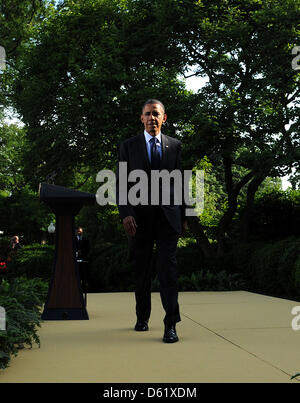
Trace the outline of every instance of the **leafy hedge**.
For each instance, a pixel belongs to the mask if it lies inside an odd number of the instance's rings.
[[[40,327],[41,317],[40,309],[46,298],[48,288],[48,284],[39,279],[30,279],[22,278],[16,278],[10,281],[3,279],[0,284],[0,306],[4,307],[6,315],[6,331],[0,330],[0,368],[5,369],[9,364],[12,355],[16,356],[20,348],[26,345],[32,347],[33,342],[40,345],[40,342],[36,327]]]
[[[101,244],[101,246],[94,250],[90,257],[89,291],[94,292],[132,291],[134,288],[134,278],[128,257],[128,250],[126,242],[124,243],[115,243],[108,242]]]
[[[12,261],[7,264],[7,274],[9,278],[25,276],[28,278],[34,278],[38,277],[44,280],[49,280],[51,276],[53,266],[54,256],[54,246],[50,245],[43,245],[36,243],[30,245],[24,246],[20,249],[18,251],[13,258]]]
[[[202,270],[201,271],[192,273],[190,276],[179,276],[179,286],[181,291],[230,291],[243,289],[245,286],[245,282],[242,277],[241,274],[237,273],[230,274],[223,270],[217,273],[214,273],[209,270],[206,271]]]
[[[251,291],[287,297],[300,298],[300,239],[295,237],[291,237],[283,240],[261,244],[257,242],[237,245],[232,250],[227,256],[225,264],[228,266],[230,261],[232,270],[240,273],[247,282],[247,288]]]
[[[296,237],[291,237],[280,241],[258,242],[232,244],[230,250],[223,258],[213,265],[206,261],[196,241],[191,238],[180,239],[178,246],[177,253],[179,285],[181,291],[206,290],[223,290],[246,289],[251,291],[284,296],[288,297],[300,295],[300,239]],[[128,247],[125,239],[120,242],[104,242],[93,246],[90,258],[90,265],[88,287],[88,292],[96,292],[133,291],[135,287],[134,275],[128,255]],[[22,248],[15,257],[14,261],[7,266],[7,275],[8,279],[19,276],[30,278],[38,277],[46,281],[50,278],[53,264],[54,252],[54,246],[33,244]],[[157,279],[153,281],[153,290],[159,290]]]
[[[177,251],[178,272],[179,286],[181,291],[207,290],[233,290],[240,289],[244,286],[244,282],[240,274],[232,273],[228,273],[224,270],[214,273],[207,269],[207,265],[201,251],[195,241],[187,238],[188,239],[180,239]],[[127,242],[117,243],[113,243],[105,242],[91,255],[90,264],[90,279],[88,288],[90,292],[112,292],[133,291],[135,288],[134,274],[129,259]],[[157,277],[153,272],[152,291],[159,291],[159,283]]]

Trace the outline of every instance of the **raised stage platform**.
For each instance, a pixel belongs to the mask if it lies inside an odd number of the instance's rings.
[[[20,350],[18,356],[12,359],[9,368],[0,371],[0,383],[20,382],[25,383],[53,382],[58,383],[66,382],[77,383],[89,382],[96,383],[160,383],[247,382],[298,383],[300,378],[289,379],[295,374],[300,372],[300,331],[293,330],[291,324],[294,317],[291,313],[293,306],[300,306],[299,302],[265,296],[242,291],[233,292],[182,292],[179,296],[182,320],[176,327],[180,342],[173,344],[162,343],[163,329],[163,311],[158,293],[152,293],[152,314],[148,332],[135,332],[133,328],[135,323],[135,302],[133,293],[118,293],[88,294],[87,305],[90,320],[68,321],[44,321],[39,331],[41,347],[35,346],[31,349]]]

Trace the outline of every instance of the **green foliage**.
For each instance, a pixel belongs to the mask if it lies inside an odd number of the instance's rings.
[[[291,236],[300,236],[300,191],[289,189],[285,191],[278,189],[271,188],[264,191],[259,191],[256,196],[253,207],[249,229],[251,239],[262,240],[277,240]],[[244,206],[240,211],[242,217]]]
[[[10,281],[3,280],[0,284],[0,306],[5,307],[6,317],[6,331],[0,331],[0,368],[5,369],[9,364],[11,355],[16,356],[21,345],[32,347],[33,343],[40,345],[40,340],[37,331],[41,321],[40,309],[45,300],[48,287],[47,284],[38,279],[16,278]]]
[[[291,70],[291,50],[299,40],[299,23],[300,7],[299,0],[286,2],[258,1],[252,0],[233,2],[214,0],[186,3],[168,1],[170,9],[168,19],[173,22],[174,35],[180,45],[183,59],[188,59],[196,75],[208,78],[207,83],[197,92],[194,111],[188,122],[188,130],[183,135],[183,140],[188,140],[190,153],[189,160],[196,162],[204,156],[208,157],[213,166],[219,166],[223,174],[223,188],[226,192],[222,207],[223,213],[218,223],[218,256],[224,253],[225,236],[236,214],[243,190],[247,195],[247,210],[251,208],[252,197],[261,181],[268,176],[276,177],[291,172],[292,167],[299,167],[299,94],[297,90],[299,83],[299,71]],[[181,20],[176,18],[181,8]],[[289,128],[285,124],[292,123]]]
[[[13,104],[22,118],[26,128],[19,137],[26,136],[26,143],[23,149],[20,176],[36,190],[39,182],[55,169],[61,169],[55,183],[78,188],[87,184],[94,192],[96,185],[94,180],[97,170],[114,167],[119,142],[140,130],[139,112],[141,104],[149,97],[161,98],[167,108],[168,118],[164,131],[183,140],[184,167],[194,167],[202,160],[206,170],[206,209],[201,218],[201,225],[218,228],[212,239],[218,243],[217,254],[223,255],[226,234],[251,183],[258,183],[268,176],[277,177],[289,173],[299,165],[299,71],[291,69],[291,48],[298,44],[300,7],[299,0],[283,2],[247,0],[232,3],[226,0],[180,1],[175,0],[153,1],[149,8],[147,1],[123,0],[90,0],[82,1],[66,0],[54,6],[42,1],[31,0],[12,6],[12,2],[4,1],[1,30],[8,46],[15,41],[18,48],[15,62],[10,69],[8,88],[12,93]],[[180,77],[185,74],[191,65],[196,76],[210,78],[197,94],[187,91]],[[26,215],[21,208],[20,222],[23,228],[28,228],[22,220]],[[13,129],[6,126],[4,131],[14,137]],[[11,186],[11,177],[6,174],[7,187]],[[20,156],[14,155],[17,163]],[[211,236],[206,230],[206,239]]]
[[[226,195],[222,179],[222,173],[218,166],[214,166],[206,155],[193,167],[194,179],[195,183],[195,171],[199,170],[203,171],[204,175],[204,209],[199,218],[202,225],[207,227],[212,226],[216,226],[227,208],[224,204],[224,199],[226,199]]]
[[[269,193],[276,191],[278,192],[282,191],[282,183],[281,178],[277,177],[278,178],[267,177],[258,188],[257,192],[256,193],[256,197],[258,197],[262,194]]]
[[[241,275],[234,273],[227,273],[224,269],[217,272],[211,272],[207,267],[209,265],[202,255],[201,251],[196,243],[193,239],[186,238],[180,239],[177,252],[177,260],[180,291],[229,290],[243,289],[244,283]],[[122,242],[115,244],[106,242],[99,246],[91,257],[91,267],[89,292],[98,292],[133,291],[135,288],[135,281],[133,269],[129,258],[127,242],[123,238]],[[159,291],[160,288],[158,279],[154,270],[153,274],[152,291]]]
[[[8,90],[8,86],[10,74],[10,68],[14,63],[19,54],[20,48],[29,38],[32,28],[38,21],[41,16],[46,10],[44,6],[49,0],[26,0],[22,1],[8,0],[2,0],[0,6],[0,35],[1,41],[0,45],[5,49],[6,57],[6,69],[0,73],[1,86],[0,87],[0,108],[1,108],[10,104],[9,96],[11,95]]]
[[[26,137],[24,128],[21,128],[14,124],[5,124],[0,118],[0,189],[4,194],[8,195],[15,190],[21,190],[24,185],[24,181],[22,173],[22,156],[26,146]]]
[[[184,238],[180,238],[178,242],[177,253],[176,253],[178,268],[178,274],[190,274],[201,269],[205,263],[203,254],[199,246],[193,238],[186,237]]]
[[[4,231],[5,236],[12,236],[17,235],[22,236],[21,241],[24,244],[29,244],[33,242],[40,242],[43,233],[53,219],[53,215],[48,207],[41,203],[37,191],[31,191],[28,187],[24,187],[22,190],[13,192],[11,195],[6,197],[0,196],[0,213],[2,218],[1,221],[1,230]]]
[[[134,281],[133,270],[130,266],[130,263],[128,257],[128,249],[126,243],[116,244],[109,242],[104,242],[98,246],[90,260],[90,282],[89,291],[93,292],[134,291]]]
[[[118,211],[117,206],[109,206],[101,207],[97,205],[95,206],[89,206],[83,207],[79,214],[75,219],[75,223],[76,227],[80,226],[84,226],[84,231],[86,235],[90,240],[92,249],[98,245],[100,246],[105,241],[113,242],[117,243],[124,239],[124,231]]]
[[[295,282],[295,287],[298,294],[300,294],[300,257],[299,255],[295,262],[294,266],[295,276],[294,280]]]
[[[1,45],[5,47],[8,56],[14,56],[18,53],[18,48],[24,40],[25,41],[29,37],[32,27],[38,20],[42,14],[45,16],[45,4],[49,1],[37,0],[24,0],[22,1],[2,0],[0,8],[0,31]]]
[[[245,283],[242,278],[241,274],[237,273],[229,274],[224,270],[217,273],[214,273],[208,270],[203,270],[196,272],[194,272],[189,276],[184,275],[179,277],[179,285],[181,291],[229,291],[244,289]]]
[[[252,291],[280,296],[291,297],[295,297],[299,298],[299,265],[300,245],[299,238],[292,237],[275,242],[269,243],[256,242],[244,244],[236,245],[232,251],[228,255],[225,261],[228,266],[231,261],[231,270],[240,273],[247,283],[247,287]]]
[[[153,30],[151,9],[142,7],[139,2],[129,2],[124,9],[124,1],[90,0],[83,2],[67,1],[49,16],[34,33],[31,40],[24,49],[17,67],[13,89],[15,106],[21,115],[28,128],[27,132],[30,148],[24,155],[24,168],[25,176],[34,187],[51,171],[60,167],[61,172],[57,179],[57,184],[72,185],[79,171],[86,178],[95,176],[99,169],[110,168],[116,163],[117,145],[120,140],[133,135],[142,128],[139,118],[140,109],[145,100],[158,94],[170,109],[170,118],[166,126],[168,132],[175,133],[175,124],[180,116],[186,114],[185,108],[178,103],[186,98],[186,92],[177,77],[177,72],[175,68],[168,70],[151,59],[163,56],[163,50],[152,52],[150,57],[150,45],[149,34],[153,39],[158,35]],[[143,46],[136,46],[136,40],[140,41],[144,37]]]
[[[76,218],[76,226],[82,226],[84,230],[84,235],[89,239],[90,245],[90,270],[89,289],[91,292],[112,291],[117,291],[126,290],[132,286],[131,275],[132,271],[128,262],[128,255],[127,240],[121,222],[117,208],[113,206],[107,206],[102,208],[96,206],[94,207],[84,207],[80,212]]]
[[[8,263],[7,268],[7,274],[9,278],[23,276],[27,277],[32,279],[37,277],[46,280],[50,279],[53,267],[54,259],[54,246],[50,245],[41,245],[36,243],[30,245],[24,246],[17,252],[11,262]]]
[[[0,239],[0,260],[4,261],[6,258],[7,249],[9,245],[10,241],[10,237],[5,236],[1,236]]]

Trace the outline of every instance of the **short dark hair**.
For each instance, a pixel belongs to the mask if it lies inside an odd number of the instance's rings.
[[[142,111],[143,112],[146,105],[149,104],[158,104],[162,107],[164,114],[165,112],[165,108],[162,102],[156,99],[149,99],[143,104]]]

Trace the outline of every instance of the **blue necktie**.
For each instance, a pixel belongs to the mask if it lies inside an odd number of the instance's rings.
[[[160,154],[157,145],[158,140],[154,137],[150,139],[151,149],[151,169],[159,169],[160,167]]]

